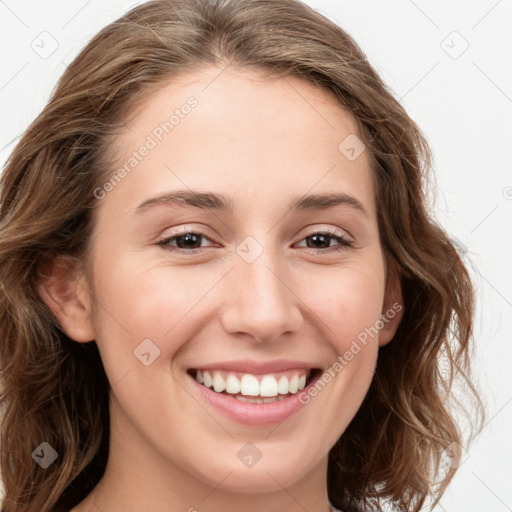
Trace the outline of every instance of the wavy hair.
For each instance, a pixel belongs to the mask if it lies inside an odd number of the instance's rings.
[[[26,131],[9,158],[0,183],[0,339],[1,473],[5,490],[4,512],[58,512],[72,508],[87,496],[102,477],[108,458],[109,432],[109,386],[95,342],[77,343],[68,338],[41,298],[39,284],[46,265],[56,257],[86,258],[98,201],[93,192],[112,172],[108,141],[115,136],[133,106],[158,87],[184,72],[215,64],[252,67],[274,76],[296,75],[332,93],[342,107],[355,118],[371,156],[381,241],[388,263],[400,274],[405,313],[393,341],[380,349],[374,379],[358,413],[329,454],[328,489],[331,504],[348,512],[391,502],[398,510],[417,511],[431,499],[439,499],[456,470],[456,464],[442,465],[445,450],[465,444],[455,410],[454,378],[461,377],[472,407],[483,419],[483,407],[470,376],[474,295],[469,273],[445,231],[434,221],[426,201],[431,159],[426,139],[376,73],[357,44],[341,28],[298,0],[153,0],[135,8],[99,32],[78,55],[59,80],[47,106]],[[36,447],[46,440],[60,455],[44,472],[30,457]]]

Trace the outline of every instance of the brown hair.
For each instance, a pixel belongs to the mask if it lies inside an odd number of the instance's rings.
[[[5,489],[4,512],[69,510],[87,496],[103,474],[108,456],[109,430],[108,383],[95,342],[84,344],[70,341],[41,299],[38,284],[46,263],[58,255],[85,259],[94,221],[95,190],[111,171],[106,140],[117,132],[134,100],[180,73],[207,65],[235,64],[267,70],[270,74],[299,76],[331,92],[356,120],[372,157],[382,246],[388,262],[399,270],[405,313],[393,341],[380,350],[375,377],[360,410],[329,454],[328,494],[332,504],[347,511],[389,501],[401,510],[418,511],[429,497],[440,497],[454,473],[456,464],[436,483],[433,479],[442,472],[442,452],[452,444],[462,445],[461,428],[454,419],[452,382],[455,375],[463,378],[468,396],[474,398],[475,412],[484,412],[469,375],[474,297],[468,272],[447,235],[431,218],[426,207],[426,178],[430,168],[429,149],[421,133],[369,64],[363,52],[342,29],[298,0],[155,0],[139,6],[98,33],[66,70],[45,109],[27,130],[10,157],[1,180],[0,211],[0,284],[1,472]],[[45,440],[60,456],[43,472],[31,458],[32,451]]]

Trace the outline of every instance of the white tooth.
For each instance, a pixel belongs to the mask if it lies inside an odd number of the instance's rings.
[[[282,400],[288,397],[283,396],[281,396],[266,398],[249,398],[239,395],[235,396],[235,398],[240,401],[247,403],[269,403]]]
[[[225,390],[226,384],[223,377],[222,376],[218,371],[215,371],[213,377],[213,386],[215,391],[217,392],[221,392]]]
[[[208,388],[212,387],[213,383],[212,377],[208,371],[204,371],[203,374],[203,381],[204,386],[208,387]]]
[[[244,397],[242,396],[238,395],[234,398],[236,398],[241,401],[248,403],[255,404],[259,404],[263,403],[264,400],[267,400],[260,397]]]
[[[226,380],[226,392],[230,394],[237,394],[240,392],[241,386],[240,380],[234,375],[233,374],[229,374]]]
[[[302,375],[299,379],[299,390],[301,390],[305,388],[306,382],[306,375]]]
[[[299,388],[299,379],[297,374],[294,374],[289,383],[289,392],[293,394],[297,393]]]
[[[283,395],[289,393],[289,384],[288,379],[286,376],[282,376],[279,380],[278,385],[278,392]]]
[[[203,379],[201,370],[198,370],[196,373],[196,381],[201,384],[203,383]]]
[[[259,396],[259,384],[257,379],[254,375],[244,374],[241,380],[241,394],[247,396]]]
[[[262,379],[259,385],[260,385],[259,394],[263,397],[273,397],[277,396],[278,392],[278,385],[276,380],[274,376],[270,375],[265,375]]]

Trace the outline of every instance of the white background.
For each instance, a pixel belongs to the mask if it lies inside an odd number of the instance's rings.
[[[453,512],[512,511],[512,346],[510,333],[512,329],[512,151],[512,0],[458,1],[409,0],[363,1],[307,0],[308,4],[317,9],[347,30],[356,40],[412,117],[424,131],[434,151],[437,180],[435,211],[437,217],[459,246],[465,258],[472,266],[479,297],[475,357],[477,377],[487,405],[487,423],[478,440],[473,444],[452,485],[436,510]],[[2,166],[18,138],[45,105],[58,78],[80,49],[97,31],[138,3],[125,0],[58,0],[32,1],[0,0],[1,67],[0,72],[0,112],[1,116],[0,155]],[[43,58],[37,53],[54,49],[52,54]]]

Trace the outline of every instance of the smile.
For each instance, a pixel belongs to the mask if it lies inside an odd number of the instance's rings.
[[[298,369],[296,370],[260,375],[256,375],[248,373],[243,374],[218,370],[197,370],[195,376],[197,382],[208,388],[213,389],[216,393],[220,393],[232,395],[238,400],[250,403],[269,403],[281,400],[290,395],[294,395],[305,388],[308,379],[311,375],[311,371],[304,369]]]
[[[262,427],[283,422],[304,408],[304,404],[298,397],[321,376],[321,370],[304,364],[286,361],[277,361],[273,363],[259,364],[249,361],[214,364],[201,368],[191,368],[187,371],[192,387],[200,400],[215,411],[235,422],[257,427]]]

